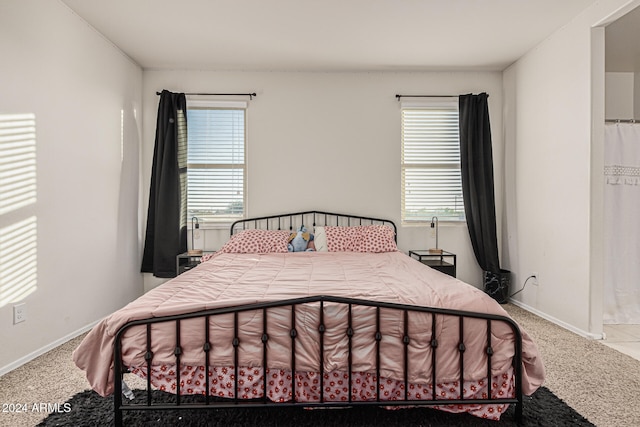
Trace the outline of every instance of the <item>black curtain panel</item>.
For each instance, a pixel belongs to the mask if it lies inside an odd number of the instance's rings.
[[[459,96],[459,103],[460,151],[462,183],[466,220],[476,258],[481,268],[486,272],[500,274],[499,259],[497,241],[492,151],[492,144],[488,105],[488,96],[485,92],[477,95],[469,94]]]
[[[172,93],[164,89],[160,95],[150,189],[145,242],[141,271],[153,273],[156,277],[170,278],[176,276],[176,256],[187,250],[186,188],[187,152],[186,98],[184,93]]]

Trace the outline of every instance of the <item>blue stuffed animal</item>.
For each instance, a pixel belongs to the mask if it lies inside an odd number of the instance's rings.
[[[308,247],[309,243],[314,240],[314,235],[308,232],[307,231],[306,227],[303,225],[298,228],[297,233],[292,233],[289,238],[288,251],[292,252],[313,251],[314,249]]]

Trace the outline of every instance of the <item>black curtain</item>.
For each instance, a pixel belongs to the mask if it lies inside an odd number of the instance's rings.
[[[497,241],[492,150],[492,144],[488,105],[488,96],[485,92],[477,95],[469,94],[459,96],[459,119],[461,168],[463,195],[466,220],[476,258],[483,271],[500,275],[499,259]]]
[[[185,93],[178,94],[163,90],[160,96],[150,188],[145,243],[141,271],[153,273],[153,276],[167,278],[176,276],[176,256],[187,250],[186,185],[186,156],[187,150],[186,101]]]

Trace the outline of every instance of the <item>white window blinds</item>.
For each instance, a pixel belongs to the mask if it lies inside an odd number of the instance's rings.
[[[446,102],[427,106],[402,107],[402,222],[429,222],[434,215],[441,221],[464,221],[464,213],[460,167],[459,124],[457,103]]]
[[[245,124],[246,112],[245,108],[199,107],[188,107],[187,119],[188,133],[188,203],[188,218],[195,217],[204,222],[230,222],[243,217],[245,202]]]

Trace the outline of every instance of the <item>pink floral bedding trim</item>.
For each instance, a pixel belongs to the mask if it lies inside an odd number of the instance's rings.
[[[205,253],[207,254],[203,254],[203,256],[201,258],[201,262],[205,262],[209,260],[210,259],[215,256],[215,253]]]
[[[508,408],[508,404],[462,405],[446,405],[446,399],[460,399],[460,382],[436,383],[436,400],[443,400],[442,405],[435,406],[436,409],[454,413],[467,412],[477,417],[498,420],[503,412]],[[238,367],[238,390],[240,399],[255,399],[264,397],[263,372],[262,367]],[[292,400],[292,375],[290,370],[274,369],[267,369],[267,397],[274,402],[286,402]],[[211,367],[209,371],[209,395],[227,398],[235,398],[234,367]],[[349,372],[338,371],[324,373],[324,401],[349,401]],[[299,402],[320,402],[320,372],[295,372],[296,385],[295,389],[296,397]],[[370,401],[376,399],[377,380],[375,374],[364,372],[352,372],[352,401]],[[180,373],[181,383],[181,394],[206,394],[205,370],[203,366],[183,366]],[[153,365],[151,369],[151,384],[157,389],[173,393],[177,391],[175,365]],[[508,372],[493,377],[491,390],[492,398],[514,397],[515,393],[515,383],[512,368]],[[404,381],[380,377],[380,399],[385,400],[404,400]],[[464,398],[488,398],[487,380],[465,381],[463,387]],[[409,400],[433,399],[433,391],[430,384],[419,384],[409,383],[407,395]],[[146,379],[146,368],[132,368],[132,373]]]
[[[391,227],[383,225],[367,225],[363,226],[344,227],[340,226],[326,226],[325,229],[328,251],[331,252],[368,252],[375,253],[396,251],[397,248],[394,237],[394,231]]]
[[[291,232],[286,230],[270,230],[248,229],[232,236],[228,242],[221,248],[219,252],[224,253],[284,253],[288,252],[287,244]]]

